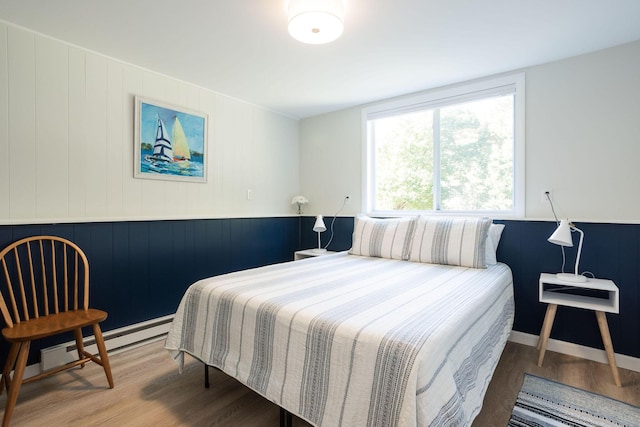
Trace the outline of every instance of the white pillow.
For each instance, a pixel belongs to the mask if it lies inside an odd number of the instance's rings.
[[[420,216],[417,221],[409,258],[410,261],[438,264],[453,265],[477,268],[486,268],[485,254],[488,231],[492,222],[491,218],[469,217],[454,217]]]
[[[485,255],[485,260],[487,265],[491,265],[497,263],[496,253],[501,236],[503,230],[505,226],[504,224],[494,224],[492,223],[489,228],[487,237]]]
[[[350,254],[403,260],[408,260],[411,241],[413,236],[416,221],[416,217],[406,218],[378,219],[365,216],[356,216],[354,224],[354,229],[352,243],[352,247],[349,252]]]

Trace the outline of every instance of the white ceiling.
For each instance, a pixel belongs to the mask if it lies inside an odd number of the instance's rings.
[[[292,39],[287,32],[286,0],[0,0],[0,19],[16,24],[90,50],[115,58],[298,118],[303,118],[367,102],[548,62],[621,44],[640,39],[640,0],[346,0],[345,30],[341,38],[327,45],[306,45]]]

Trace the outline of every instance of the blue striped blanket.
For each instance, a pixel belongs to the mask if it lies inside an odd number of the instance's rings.
[[[357,256],[340,253],[232,273],[201,280],[188,287],[177,311],[165,345],[181,370],[185,352],[210,365],[218,368],[282,407],[317,426],[469,426],[481,408],[483,397],[512,326],[514,311],[511,269],[500,263],[485,269],[477,269]]]

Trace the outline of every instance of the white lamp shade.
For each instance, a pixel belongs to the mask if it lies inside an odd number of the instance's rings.
[[[548,241],[554,244],[567,247],[573,247],[573,240],[571,234],[571,229],[570,224],[568,220],[561,220],[560,224],[554,232],[548,239]]]
[[[317,215],[315,223],[313,227],[313,231],[318,233],[326,231],[326,227],[324,223],[322,215]]]
[[[567,220],[561,220],[560,224],[554,232],[548,239],[548,241],[554,244],[566,247],[572,247],[574,243],[570,232],[574,231],[580,234],[580,238],[578,248],[576,255],[575,269],[575,273],[557,273],[556,276],[558,280],[569,282],[584,282],[588,279],[584,276],[579,274],[579,264],[581,253],[584,236],[584,233],[579,229],[573,225]]]
[[[291,36],[295,39],[304,43],[313,44],[324,44],[335,40],[341,36],[344,26],[343,27],[344,7],[343,0],[289,0],[288,15],[289,20],[288,29]]]

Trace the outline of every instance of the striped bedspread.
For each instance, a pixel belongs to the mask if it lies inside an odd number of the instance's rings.
[[[350,255],[340,253],[253,269],[200,280],[187,289],[175,316],[165,346],[181,369],[185,352],[210,365],[218,368],[282,407],[317,426],[469,426],[481,408],[483,397],[512,326],[514,310],[511,270],[500,263],[483,270]]]

